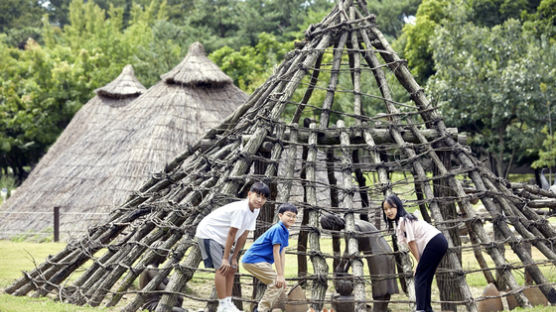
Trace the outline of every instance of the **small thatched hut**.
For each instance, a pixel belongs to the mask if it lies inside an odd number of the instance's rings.
[[[44,213],[43,217],[51,221],[52,208],[35,207],[28,205],[29,199],[34,197],[36,187],[44,182],[43,173],[50,167],[52,163],[67,151],[72,151],[72,145],[88,133],[98,131],[107,120],[118,119],[119,111],[141,95],[147,89],[136,79],[132,65],[126,65],[118,77],[106,85],[95,90],[96,95],[80,108],[71,121],[35,167],[25,181],[1,208],[4,213],[9,213],[0,217],[0,237],[7,237],[26,232],[35,232],[30,229],[21,227],[21,220],[34,219],[33,213]]]
[[[43,168],[48,168],[49,164],[60,155],[63,151],[67,149],[83,135],[92,131],[99,129],[100,125],[113,118],[118,114],[118,111],[141,95],[147,89],[136,79],[132,65],[127,64],[123,69],[120,75],[111,82],[104,86],[95,90],[96,96],[84,105],[74,116],[71,121],[33,170],[28,180],[31,181],[31,176],[37,176]]]
[[[30,186],[17,192],[17,197],[7,203],[7,210],[16,212],[25,211],[46,212],[42,214],[24,215],[12,214],[0,222],[0,232],[42,231],[52,225],[52,207],[60,207],[60,227],[62,235],[77,234],[85,230],[90,222],[99,219],[113,207],[119,205],[155,172],[162,170],[164,166],[195,141],[208,129],[216,126],[247,98],[246,94],[233,85],[233,81],[206,57],[203,46],[199,43],[194,43],[183,61],[169,72],[161,76],[162,80],[120,111],[114,118],[109,118],[95,130],[83,135],[45,168]]]

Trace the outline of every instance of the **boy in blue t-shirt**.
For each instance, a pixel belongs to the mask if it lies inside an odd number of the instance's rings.
[[[297,216],[297,209],[293,204],[285,203],[279,206],[278,215],[280,220],[259,237],[247,251],[242,258],[243,267],[267,286],[266,290],[258,305],[257,311],[264,312],[270,311],[278,299],[285,293],[286,285],[284,274],[285,268],[285,249],[288,245],[289,233],[289,228],[295,223]],[[272,263],[275,263],[276,272],[272,269]]]

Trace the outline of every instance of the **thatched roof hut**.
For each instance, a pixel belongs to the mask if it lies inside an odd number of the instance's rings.
[[[0,220],[0,237],[7,237],[26,232],[33,232],[35,231],[21,226],[20,220],[32,219],[36,218],[31,213],[44,213],[41,217],[51,220],[52,209],[32,206],[28,205],[30,198],[34,197],[35,189],[44,182],[43,172],[50,168],[52,163],[67,151],[71,152],[73,144],[86,134],[99,130],[107,120],[118,119],[119,111],[146,91],[145,87],[136,79],[132,65],[127,64],[118,77],[106,85],[95,90],[96,95],[80,108],[52,146],[50,146],[47,152],[33,169],[28,177],[12,196],[2,206],[2,211],[12,213],[3,216]]]
[[[17,192],[18,197],[8,202],[7,211],[34,211],[47,213],[36,215],[11,215],[0,222],[0,232],[41,231],[52,225],[52,207],[60,207],[61,218],[60,227],[62,234],[77,233],[85,229],[90,221],[98,220],[104,216],[98,214],[109,212],[111,208],[120,204],[154,173],[162,170],[164,166],[195,141],[208,129],[216,126],[248,97],[234,85],[231,79],[206,57],[203,46],[199,43],[193,43],[183,61],[169,72],[161,76],[162,80],[120,111],[114,118],[108,118],[100,127],[85,134],[46,167],[30,186]],[[113,92],[115,86],[109,85],[98,92],[107,93]]]
[[[81,108],[74,116],[71,121],[45,155],[41,159],[32,172],[27,181],[34,180],[30,177],[35,176],[44,168],[48,167],[52,160],[56,159],[63,151],[67,149],[83,135],[97,129],[108,120],[113,118],[117,115],[119,110],[141,95],[147,89],[136,79],[132,65],[127,64],[123,69],[119,76],[111,82],[104,86],[95,90],[96,96],[84,105]]]

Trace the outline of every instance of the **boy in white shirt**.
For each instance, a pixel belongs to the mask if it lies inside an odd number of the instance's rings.
[[[199,245],[204,263],[206,268],[215,268],[215,285],[219,303],[217,312],[240,311],[232,302],[231,298],[235,272],[237,271],[238,257],[239,252],[243,247],[249,232],[255,230],[256,220],[260,210],[270,195],[269,187],[261,182],[256,182],[251,186],[247,199],[230,203],[214,210],[202,220],[197,227],[195,236]]]

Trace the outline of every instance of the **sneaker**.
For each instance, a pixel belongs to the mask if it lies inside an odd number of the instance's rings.
[[[229,311],[238,312],[243,312],[245,311],[238,309],[240,308],[237,308],[233,302],[229,302],[227,307],[229,308]]]
[[[216,312],[230,312],[234,311],[235,312],[235,311],[231,309],[232,308],[225,304],[219,304],[217,309]]]

